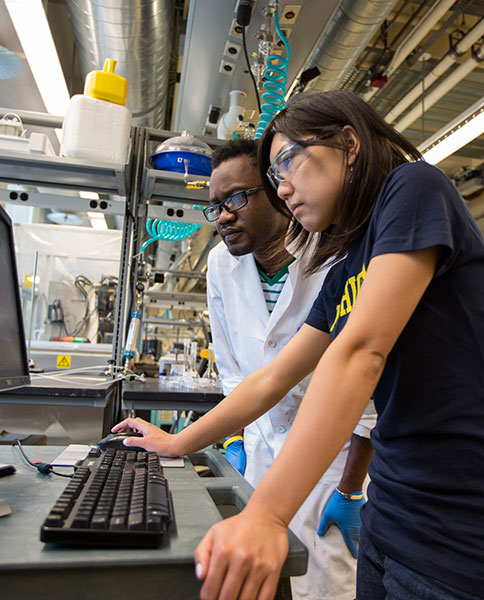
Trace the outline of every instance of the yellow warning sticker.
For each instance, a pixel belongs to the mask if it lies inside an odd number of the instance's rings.
[[[71,358],[73,358],[69,355],[58,355],[57,358],[57,368],[60,369],[67,369],[71,368]]]

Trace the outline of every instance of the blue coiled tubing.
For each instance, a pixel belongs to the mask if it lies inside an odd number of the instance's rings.
[[[274,19],[276,30],[286,49],[286,57],[275,54],[270,54],[266,59],[266,70],[264,75],[266,80],[263,85],[264,90],[262,97],[261,113],[254,139],[260,138],[268,124],[277,113],[284,108],[287,79],[287,73],[291,52],[289,44],[286,38],[280,28],[278,14],[277,10],[274,14]]]
[[[147,231],[151,238],[144,242],[141,248],[141,252],[143,252],[149,244],[159,240],[170,241],[179,241],[189,236],[198,230],[201,226],[200,224],[196,224],[158,219],[148,219],[146,226]],[[199,209],[202,207],[197,206],[193,206],[192,209]]]

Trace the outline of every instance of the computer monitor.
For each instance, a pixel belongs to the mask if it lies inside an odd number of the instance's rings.
[[[0,390],[19,386],[30,383],[30,379],[26,349],[16,262],[12,222],[4,210],[0,205]]]

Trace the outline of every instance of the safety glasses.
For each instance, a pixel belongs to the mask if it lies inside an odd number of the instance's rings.
[[[307,157],[307,152],[306,147],[298,143],[294,143],[281,151],[273,160],[267,171],[267,176],[270,182],[277,192],[279,185],[287,179],[287,176],[294,172],[297,168]]]
[[[278,153],[267,170],[267,177],[273,187],[277,191],[280,184],[300,166],[308,156],[307,148],[311,146],[319,146],[319,145],[343,149],[342,145],[337,143],[331,143],[331,138],[341,134],[342,127],[327,127],[324,131],[313,137],[299,142],[295,142]]]

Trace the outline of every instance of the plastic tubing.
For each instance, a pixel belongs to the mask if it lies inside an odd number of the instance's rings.
[[[159,240],[170,241],[179,241],[191,235],[198,230],[202,226],[199,224],[195,224],[158,219],[148,219],[146,225],[146,230],[151,237],[142,244],[141,251],[142,253],[149,244]],[[199,208],[198,206],[194,206],[192,208]]]
[[[289,44],[286,38],[280,28],[278,14],[277,10],[274,14],[274,21],[277,32],[286,49],[286,57],[275,54],[270,54],[266,59],[266,70],[264,75],[266,80],[263,85],[262,103],[260,116],[254,139],[260,138],[268,124],[277,113],[284,108],[287,79],[287,73],[291,52]]]

